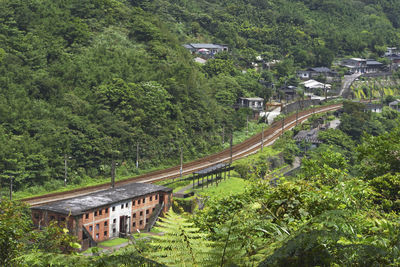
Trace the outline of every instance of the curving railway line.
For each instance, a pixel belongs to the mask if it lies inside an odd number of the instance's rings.
[[[308,118],[315,113],[321,113],[336,110],[343,106],[340,104],[333,105],[317,107],[310,110],[301,111],[286,118],[283,120],[275,122],[267,129],[262,133],[258,133],[245,141],[232,147],[232,159],[236,160],[257,152],[262,146],[270,146],[283,132],[291,129]],[[110,187],[110,183],[87,187],[64,192],[53,193],[40,196],[23,199],[24,202],[32,206],[35,206],[90,193],[106,189]],[[116,186],[120,186],[134,182],[147,183],[151,183],[167,179],[176,178],[180,176],[180,165],[166,169],[152,172],[125,180],[115,182]],[[185,164],[183,166],[183,176],[198,170],[214,165],[221,162],[229,162],[231,153],[229,148],[225,150]]]

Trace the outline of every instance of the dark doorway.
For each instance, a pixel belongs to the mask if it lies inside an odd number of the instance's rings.
[[[120,234],[125,235],[126,235],[127,230],[126,228],[126,224],[127,216],[120,216],[119,230]]]

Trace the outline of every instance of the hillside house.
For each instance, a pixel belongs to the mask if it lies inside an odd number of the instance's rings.
[[[125,236],[138,230],[143,230],[150,224],[154,222],[161,213],[167,211],[171,205],[172,195],[172,189],[163,186],[141,183],[132,183],[121,187],[113,188],[86,195],[58,201],[40,206],[36,206],[31,208],[33,224],[40,229],[49,225],[50,221],[55,221],[62,225],[66,226],[71,234],[75,235],[81,242],[83,248],[87,248],[97,243],[114,237]]]
[[[319,129],[315,128],[314,129],[308,130],[302,130],[297,133],[293,138],[296,142],[296,144],[301,148],[299,149],[304,150],[302,146],[301,147],[301,143],[306,142],[304,143],[309,143],[310,147],[310,148],[314,148],[318,146],[318,145],[322,143],[318,138]],[[304,148],[307,149],[307,146]]]
[[[313,79],[320,76],[331,77],[335,77],[338,75],[337,72],[333,71],[326,67],[317,67],[315,68],[309,68],[305,70],[300,70],[296,73],[299,78],[304,79]]]
[[[253,118],[257,119],[262,111],[264,110],[264,99],[262,98],[257,97],[249,98],[240,97],[237,102],[234,106],[235,109],[244,108],[249,108],[253,110]]]
[[[374,103],[366,103],[364,106],[364,107],[363,111],[366,112],[371,111],[369,112],[374,112],[378,113],[382,112],[383,106],[382,104]]]
[[[189,44],[182,45],[187,49],[193,54],[197,54],[207,56],[212,56],[216,54],[217,53],[224,51],[228,51],[228,46],[226,45],[217,44],[199,43],[189,43]]]
[[[310,79],[312,80],[310,80],[300,83],[304,85],[305,89],[309,89],[307,90],[312,91],[316,89],[325,89],[329,90],[331,89],[331,85],[330,84],[326,84]]]
[[[236,105],[234,106],[237,108],[249,108],[255,111],[262,111],[264,107],[264,99],[262,98],[257,97],[249,98],[240,97]]]
[[[397,54],[398,56],[399,52],[398,50],[397,47],[387,47],[387,49],[385,53],[385,56],[389,56],[395,54]]]
[[[394,101],[389,103],[389,107],[395,110],[400,111],[400,100],[396,100]]]
[[[375,60],[371,59],[351,58],[349,59],[344,59],[341,64],[343,66],[349,68],[350,73],[375,73],[381,71],[384,65],[381,63]]]

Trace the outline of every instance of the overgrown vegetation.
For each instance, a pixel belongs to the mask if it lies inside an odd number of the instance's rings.
[[[53,190],[63,186],[65,159],[67,160],[68,184],[80,185],[83,180],[96,182],[110,173],[110,161],[118,160],[121,177],[139,173],[135,168],[137,143],[141,170],[178,163],[178,152],[182,147],[186,161],[222,149],[232,131],[243,131],[250,109],[235,111],[232,107],[238,97],[257,96],[269,99],[280,86],[299,84],[294,72],[298,67],[329,66],[338,57],[349,56],[379,58],[388,46],[399,46],[400,2],[387,0],[306,0],[235,1],[153,0],[128,1],[120,0],[42,0],[1,0],[0,8],[0,189],[5,190],[10,177],[14,177],[14,189]],[[298,176],[288,181],[282,178],[272,187],[266,176],[277,154],[261,154],[237,163],[237,170],[249,185],[244,192],[208,200],[204,209],[192,215],[171,213],[158,227],[165,235],[154,238],[150,244],[133,245],[114,254],[89,257],[76,254],[77,242],[62,227],[52,225],[42,232],[32,231],[27,206],[2,199],[0,203],[0,265],[45,266],[160,266],[156,261],[170,265],[205,266],[257,265],[264,266],[352,266],[399,266],[399,198],[400,146],[399,113],[386,107],[380,114],[365,112],[362,104],[345,103],[339,129],[322,132],[319,137],[325,144],[307,154]],[[203,65],[193,62],[193,57],[181,45],[187,42],[204,42],[225,43],[229,45],[229,53],[221,53]],[[369,98],[396,94],[398,85],[393,81],[375,81],[356,90],[359,97]],[[289,165],[300,151],[292,139],[292,133],[286,133],[273,147]],[[251,68],[259,55],[266,61],[279,60],[274,69],[258,72]],[[235,139],[244,138],[237,133]]]
[[[299,83],[294,73],[297,67],[330,65],[334,57],[347,55],[376,57],[382,54],[386,45],[397,45],[399,23],[396,13],[400,6],[394,1],[290,1],[286,0],[258,1],[147,1],[93,0],[83,2],[74,0],[62,1],[15,1],[5,0],[0,2],[0,91],[0,172],[3,187],[7,184],[10,176],[14,176],[14,189],[21,190],[38,186],[48,191],[63,187],[64,157],[67,157],[68,184],[79,184],[84,180],[109,175],[112,157],[119,162],[124,176],[136,174],[136,145],[140,145],[140,168],[145,169],[178,163],[177,153],[182,146],[185,159],[192,159],[222,149],[222,131],[227,142],[230,131],[244,128],[249,110],[234,112],[231,105],[241,96],[259,96],[268,99],[273,93],[273,87]],[[228,44],[230,52],[220,54],[202,66],[195,64],[188,52],[181,45],[186,42],[212,42]],[[273,70],[260,72],[250,69],[258,54],[266,61],[274,59],[281,60]]]

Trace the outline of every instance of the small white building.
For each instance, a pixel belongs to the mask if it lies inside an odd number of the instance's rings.
[[[229,50],[227,45],[219,44],[199,43],[191,43],[183,45],[186,49],[190,50],[192,54],[215,55],[214,54],[224,51],[228,51]]]
[[[305,70],[300,70],[296,73],[298,77],[304,80],[304,79],[308,79],[318,77],[318,76],[333,77],[337,76],[337,73],[333,71],[326,67],[317,67],[313,68],[309,68]]]
[[[316,89],[320,88],[325,89],[331,89],[331,85],[330,84],[326,84],[313,80],[310,80],[300,83],[303,84],[306,89]]]
[[[394,101],[389,103],[389,107],[395,110],[400,111],[400,100],[396,100]]]
[[[262,98],[257,97],[249,98],[240,97],[237,104],[237,107],[242,108],[242,107],[246,107],[256,111],[262,111],[264,106],[264,99]]]

